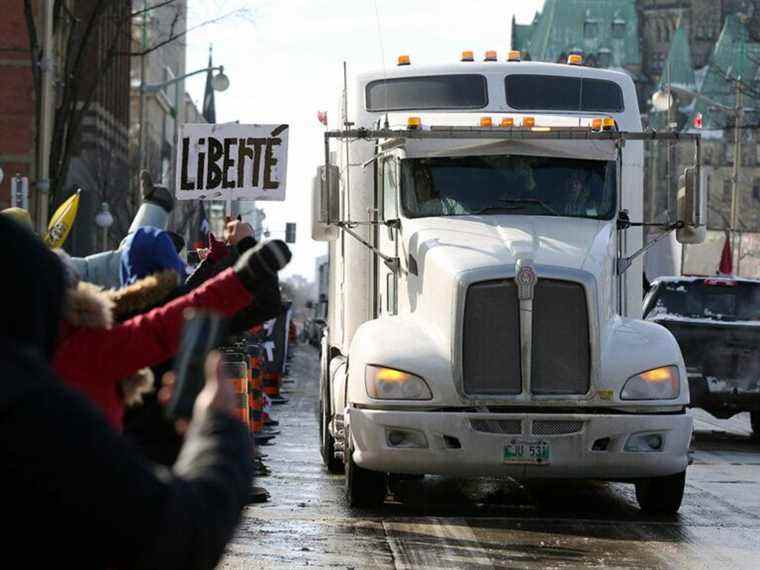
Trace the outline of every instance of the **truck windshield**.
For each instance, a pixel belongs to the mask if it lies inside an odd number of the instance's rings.
[[[613,217],[616,199],[616,162],[565,158],[522,156],[467,156],[405,159],[401,161],[401,193],[404,212],[407,217],[506,214],[561,216],[609,220]]]
[[[705,279],[707,280],[662,282],[647,305],[647,316],[666,317],[670,315],[691,318],[696,318],[726,321],[760,321],[760,283],[756,283],[718,279]]]

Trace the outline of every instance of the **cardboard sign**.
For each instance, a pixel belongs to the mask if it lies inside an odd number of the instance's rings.
[[[289,125],[250,125],[231,123],[226,124],[185,124],[180,127],[177,162],[178,166],[176,196],[178,200],[198,199],[205,200],[264,200],[285,201]]]

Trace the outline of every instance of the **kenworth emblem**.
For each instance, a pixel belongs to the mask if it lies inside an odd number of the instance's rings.
[[[521,300],[533,300],[534,288],[538,279],[537,275],[531,260],[523,259],[518,259],[515,264],[516,276],[515,280],[518,288],[518,298]]]

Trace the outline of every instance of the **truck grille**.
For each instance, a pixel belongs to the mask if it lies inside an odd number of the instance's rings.
[[[532,433],[535,435],[563,435],[580,432],[583,427],[583,421],[573,420],[535,420],[532,424]]]
[[[488,395],[520,394],[521,390],[519,315],[519,307],[516,287],[513,280],[499,280],[478,283],[470,286],[466,294],[463,330],[463,384],[465,393]]]
[[[590,355],[588,314],[585,290],[580,284],[566,281],[539,279],[534,291],[533,314],[533,335],[531,389],[534,394],[584,394],[589,390],[590,376]]]
[[[471,426],[475,431],[487,433],[492,433],[518,435],[522,433],[522,421],[518,419],[503,420],[489,419],[475,419],[470,419]]]
[[[590,384],[590,352],[588,311],[585,290],[579,283],[548,279],[539,279],[534,291],[532,329],[531,392],[539,395],[586,394]],[[462,365],[464,393],[474,395],[515,395],[521,393],[521,372],[519,302],[514,280],[482,281],[469,287],[466,294],[463,326]]]

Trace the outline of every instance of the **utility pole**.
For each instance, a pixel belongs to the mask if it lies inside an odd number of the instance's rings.
[[[145,168],[145,134],[146,112],[146,92],[141,88],[139,98],[139,128],[138,151],[138,169],[141,170]],[[140,77],[141,85],[146,84],[146,54],[144,53],[147,48],[147,40],[148,0],[143,0],[142,4],[143,12],[142,16],[141,43],[140,68]]]
[[[737,236],[738,196],[739,175],[739,171],[741,159],[741,125],[743,116],[742,103],[741,76],[736,78],[736,93],[734,113],[734,148],[733,155],[734,160],[733,169],[730,219],[731,245],[732,254],[738,251],[736,236]],[[736,269],[736,274],[739,274],[740,266],[740,259],[737,254]]]
[[[49,201],[50,177],[50,153],[53,121],[54,103],[53,83],[54,79],[53,44],[53,22],[54,0],[43,0],[42,13],[42,43],[43,53],[41,61],[32,63],[40,66],[41,79],[39,132],[37,134],[37,150],[38,154],[37,163],[36,200],[36,222],[38,230],[42,235],[47,229]]]

